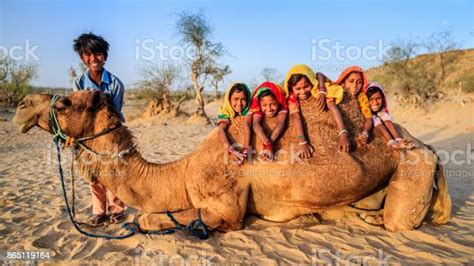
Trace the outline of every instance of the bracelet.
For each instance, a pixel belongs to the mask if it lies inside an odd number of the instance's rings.
[[[301,139],[305,140],[305,136],[303,135],[301,135],[296,138]]]
[[[308,143],[309,142],[306,141],[298,143],[298,145],[304,145]]]
[[[229,155],[233,154],[234,150],[231,145],[227,150],[227,151]]]
[[[338,134],[340,136],[345,133],[347,134],[349,132],[345,129],[341,130]]]
[[[264,150],[272,150],[273,148],[273,144],[270,142],[266,143],[264,143],[263,146]]]
[[[242,152],[245,156],[248,155],[248,147],[244,147],[242,150]]]
[[[397,142],[395,140],[391,139],[391,140],[387,142],[387,146],[392,146],[397,144]]]
[[[362,134],[366,136],[366,138],[369,138],[369,133],[367,131],[363,131]]]

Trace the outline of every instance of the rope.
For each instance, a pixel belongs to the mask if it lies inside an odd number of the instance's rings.
[[[55,102],[61,97],[57,95],[53,95],[51,102],[49,113],[51,129],[53,133],[53,139],[56,145],[58,169],[65,203],[69,218],[77,231],[86,236],[95,238],[114,239],[123,239],[128,238],[136,234],[137,231],[143,234],[153,234],[162,235],[174,233],[177,229],[183,231],[187,234],[195,236],[201,239],[206,239],[209,237],[206,225],[202,222],[201,209],[198,209],[198,219],[190,222],[189,225],[185,226],[179,223],[170,212],[166,212],[167,215],[175,225],[176,228],[160,230],[145,230],[141,228],[138,223],[132,222],[124,223],[121,227],[127,231],[127,233],[120,235],[98,234],[87,232],[81,229],[78,225],[89,225],[75,220],[75,185],[74,166],[75,152],[74,148],[71,149],[73,154],[72,155],[71,172],[72,186],[71,190],[72,194],[72,208],[69,204],[64,175],[61,163],[60,142],[61,139],[65,141],[68,146],[72,146],[72,144],[76,144],[95,154],[100,155],[81,143],[82,141],[92,139],[106,134],[120,127],[121,124],[113,128],[106,129],[95,135],[76,139],[69,137],[61,130],[54,106]],[[134,145],[126,150],[120,152],[115,156],[120,158],[134,149],[136,145]]]

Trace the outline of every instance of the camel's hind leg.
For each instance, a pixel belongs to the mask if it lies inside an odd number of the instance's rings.
[[[400,162],[396,172],[390,180],[385,201],[384,214],[384,224],[386,229],[390,231],[401,231],[414,229],[420,225],[427,213],[430,206],[433,193],[433,183],[437,165],[437,156],[427,149],[417,149],[405,152],[400,154]]]

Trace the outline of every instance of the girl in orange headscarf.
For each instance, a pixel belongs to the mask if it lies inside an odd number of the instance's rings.
[[[346,69],[341,73],[339,77],[334,83],[341,85],[346,92],[350,97],[358,100],[359,106],[362,113],[365,119],[365,121],[362,132],[357,136],[357,140],[361,143],[364,144],[368,143],[369,133],[372,128],[372,114],[367,96],[365,93],[368,84],[367,77],[363,69],[357,66],[351,66]]]

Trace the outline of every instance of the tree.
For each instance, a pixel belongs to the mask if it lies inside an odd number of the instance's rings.
[[[204,101],[202,93],[205,85],[208,81],[208,79],[218,65],[217,60],[223,55],[224,51],[222,44],[217,42],[215,43],[211,41],[212,30],[203,13],[201,12],[195,14],[183,12],[179,16],[176,26],[184,44],[191,46],[193,49],[191,55],[187,55],[184,59],[189,68],[191,80],[196,94],[196,103],[197,107],[195,112],[195,116],[200,116],[205,118],[208,122],[212,122],[207,115],[204,108]]]
[[[210,72],[211,78],[212,76],[211,84],[214,89],[214,95],[216,99],[219,97],[219,91],[218,93],[219,84],[223,81],[224,77],[232,72],[230,69],[231,68],[227,65],[223,67],[214,67]]]
[[[144,79],[138,82],[138,87],[142,90],[146,98],[151,98],[151,101],[142,117],[149,117],[166,113],[175,116],[179,115],[179,110],[181,103],[187,98],[187,94],[186,90],[177,102],[173,102],[171,98],[170,93],[178,80],[182,77],[180,77],[181,70],[179,66],[172,64],[163,64],[161,65],[153,64],[148,67],[146,67],[141,71],[141,75]]]
[[[21,99],[30,92],[31,89],[29,84],[32,79],[36,76],[37,70],[37,66],[30,64],[19,64],[15,61],[8,57],[2,56],[4,57],[0,57],[0,104],[7,106],[16,106]]]
[[[263,69],[262,68],[261,75],[265,81],[271,81],[277,83],[282,79],[282,76],[276,69],[267,67]]]

